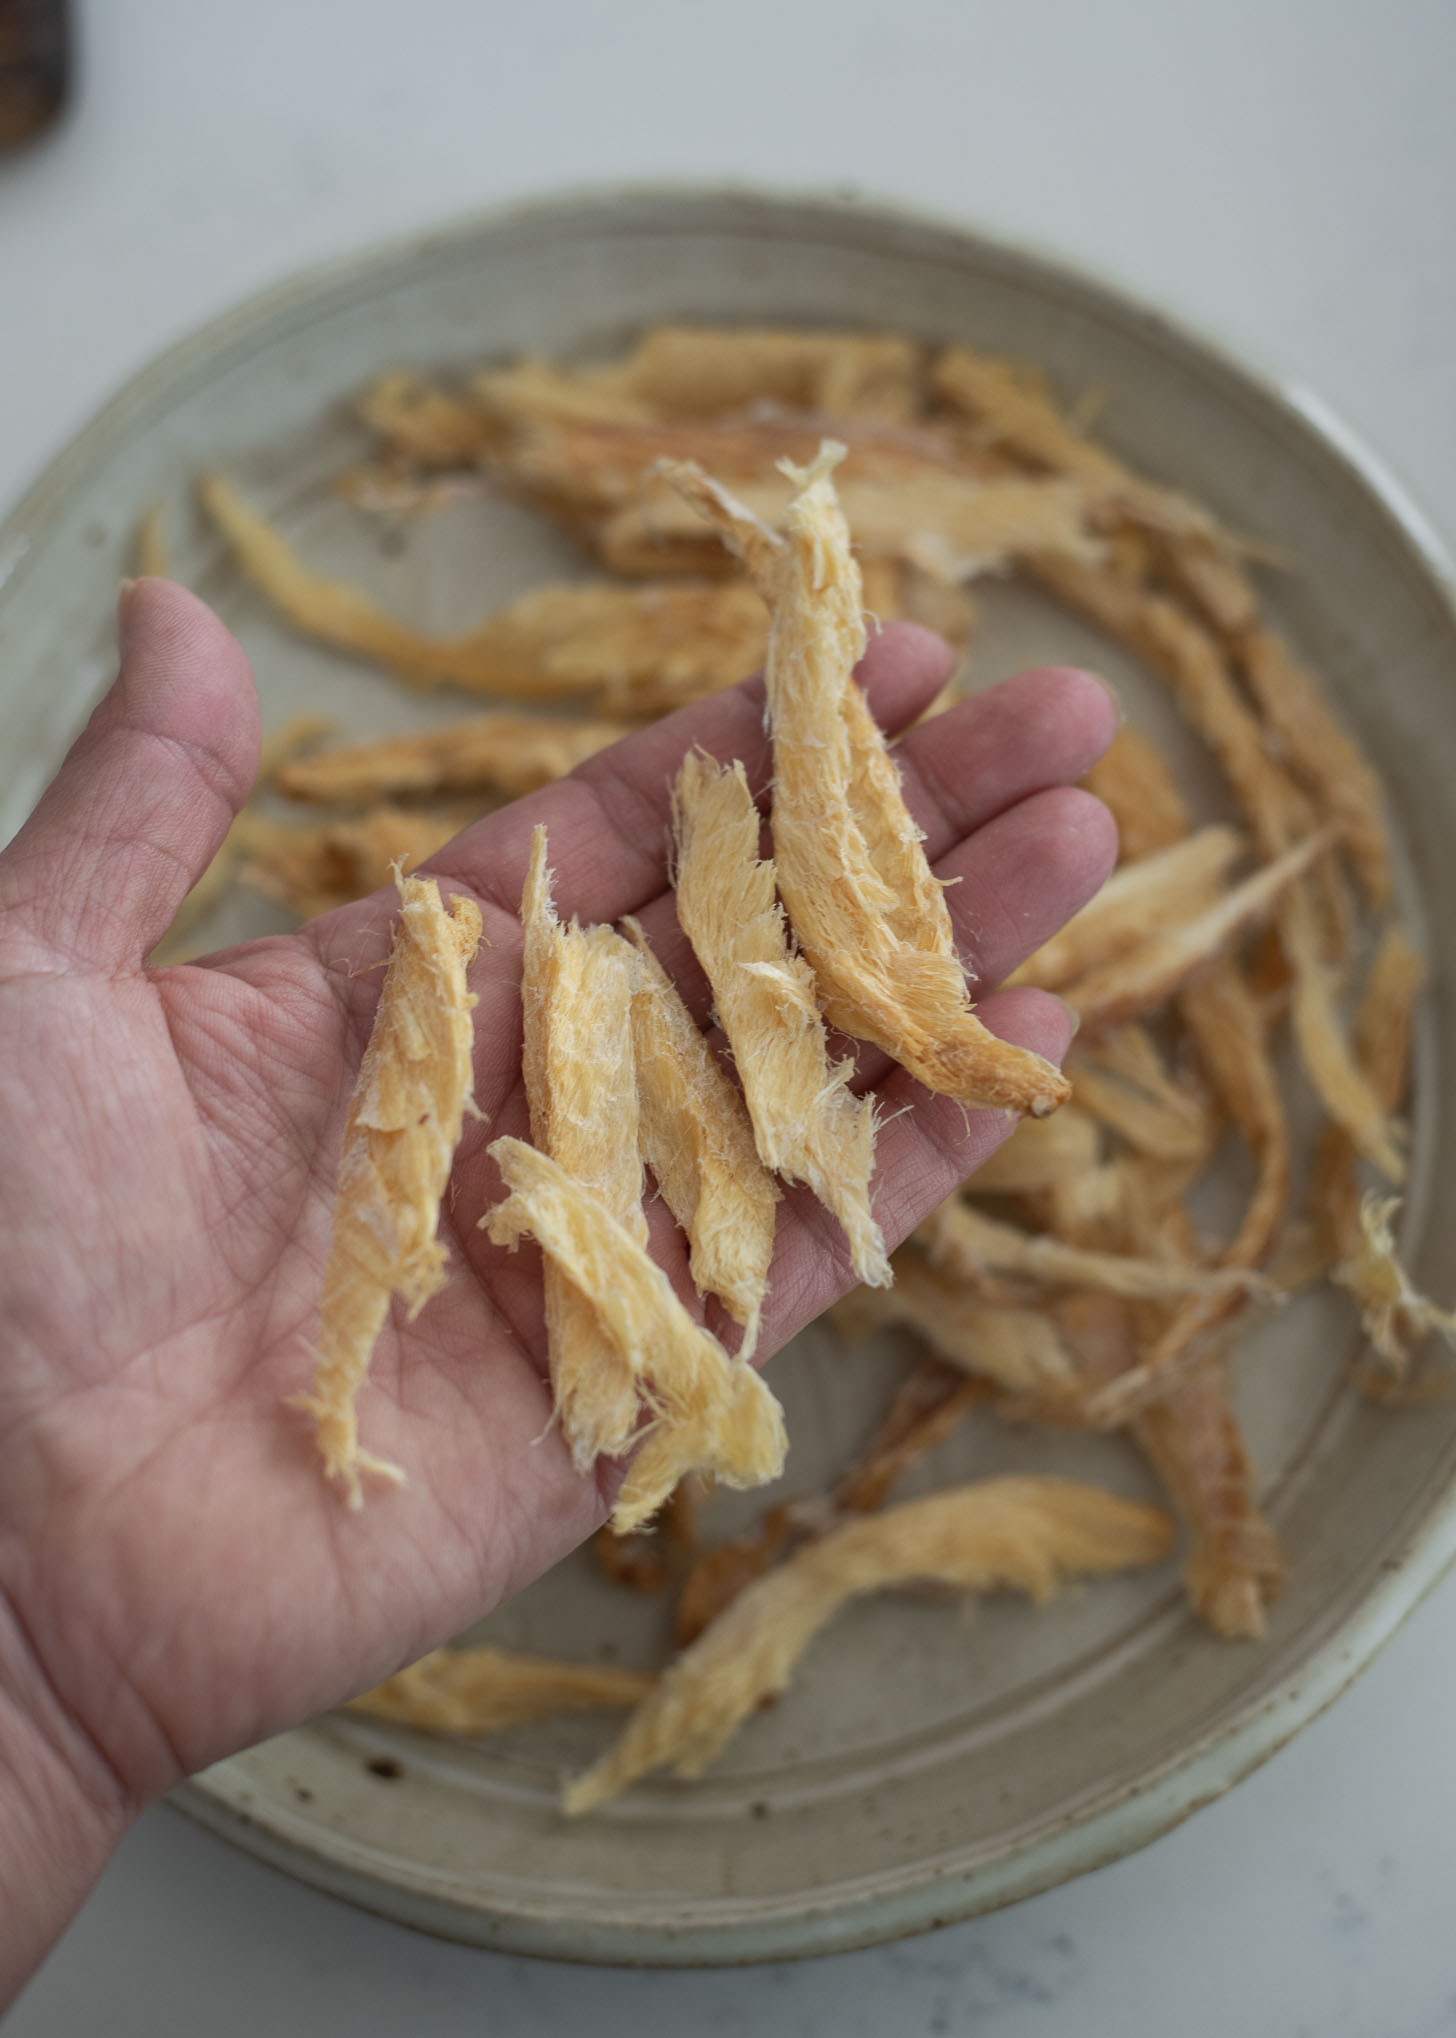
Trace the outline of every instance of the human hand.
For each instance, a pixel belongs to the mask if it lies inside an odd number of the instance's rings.
[[[122,602],[122,672],[0,870],[0,1733],[0,2001],[66,1918],[131,1816],[185,1774],[361,1691],[479,1617],[563,1555],[604,1520],[613,1468],[580,1477],[549,1420],[539,1254],[492,1248],[476,1221],[501,1193],[488,1141],[529,1130],[520,1077],[520,894],[532,825],[546,822],[559,910],[593,922],[634,912],[700,1018],[709,1002],[666,890],[668,782],[691,744],[743,761],[756,788],[769,778],[760,687],[732,689],[626,739],[563,782],[472,825],[424,868],[481,902],[486,936],[475,964],[476,1100],[488,1123],[466,1126],[442,1220],[452,1279],[412,1325],[391,1317],[360,1405],[364,1441],[410,1475],[351,1514],[321,1478],[307,1425],[281,1404],[308,1380],[340,1139],[389,944],[393,892],[185,967],[150,969],[144,961],[252,787],[258,710],[246,659],[209,610],[174,585],[144,580]],[[977,978],[993,984],[1050,935],[1100,884],[1116,853],[1110,816],[1073,786],[1113,733],[1109,697],[1085,674],[1047,670],[1007,682],[904,738],[905,789]],[[876,1217],[893,1246],[1006,1136],[1002,1114],[966,1114],[865,1049],[859,1073],[884,1102],[874,1185]],[[783,1201],[761,1350],[770,1353],[853,1284],[840,1232],[813,1198],[794,1190]],[[874,642],[860,674],[887,730],[912,722],[947,675],[949,653],[923,630],[894,625]],[[1058,1060],[1071,1034],[1066,1008],[1039,992],[990,996],[978,1009],[994,1029]],[[651,1213],[654,1254],[681,1278],[684,1252],[660,1203]]]

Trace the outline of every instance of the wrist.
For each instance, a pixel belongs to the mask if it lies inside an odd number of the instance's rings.
[[[0,1598],[0,1922],[0,2013],[36,1968],[82,1904],[139,1808],[80,1725],[68,1718],[30,1648],[21,1623]]]

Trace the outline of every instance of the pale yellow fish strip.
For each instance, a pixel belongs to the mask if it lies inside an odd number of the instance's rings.
[[[414,1315],[445,1281],[446,1252],[436,1235],[439,1209],[471,1092],[474,996],[466,989],[466,971],[481,937],[481,914],[473,900],[457,895],[446,910],[433,880],[399,877],[400,911],[378,1009],[349,1109],[340,1161],[331,1241],[325,1270],[312,1390],[292,1402],[312,1415],[327,1476],[342,1484],[351,1508],[361,1505],[360,1471],[369,1470],[400,1480],[400,1470],[360,1449],[355,1405],[394,1292],[402,1295]]]
[[[649,1674],[608,1666],[582,1664],[481,1646],[435,1650],[349,1703],[352,1711],[430,1732],[476,1737],[570,1711],[626,1708],[641,1702],[655,1682]]]

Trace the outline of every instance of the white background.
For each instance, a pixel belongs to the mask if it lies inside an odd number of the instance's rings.
[[[1054,247],[1157,298],[1325,395],[1401,470],[1448,532],[1456,531],[1455,6],[1444,0],[908,0],[734,0],[514,0],[96,0],[82,8],[82,80],[69,125],[25,160],[0,165],[0,500],[11,500],[102,399],[157,349],[250,290],[320,258],[499,199],[592,179],[676,175],[859,189],[925,203]],[[10,2022],[15,2038],[197,2034],[591,2033],[600,2038],[651,2028],[804,2037],[947,2033],[1363,2038],[1456,2032],[1456,1584],[1446,1585],[1347,1699],[1232,1796],[1137,1858],[1002,1915],[896,1947],[797,1967],[686,1975],[572,1970],[439,1945],[348,1910],[257,1867],[163,1809],[145,1819]]]

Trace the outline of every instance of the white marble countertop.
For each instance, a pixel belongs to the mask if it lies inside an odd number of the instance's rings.
[[[909,0],[895,30],[877,0],[747,0],[714,11],[667,0],[484,7],[467,0],[96,1],[82,8],[82,89],[68,126],[26,159],[0,165],[0,499],[10,500],[112,389],[161,346],[254,288],[321,257],[507,197],[600,178],[680,176],[857,188],[951,211],[1097,265],[1318,391],[1384,452],[1449,532],[1456,532],[1456,270],[1449,222],[1456,183],[1456,10],[1445,0],[1228,0],[1200,9],[1145,0]],[[275,1877],[163,1808],[143,1821],[10,2021],[15,2038],[272,2033],[626,2033],[642,2027],[791,2034],[1082,2033],[1413,2038],[1456,2029],[1456,1776],[1449,1728],[1456,1685],[1456,1581],[1446,1583],[1350,1694],[1235,1794],[1135,1858],[1000,1915],[897,1946],[794,1967],[667,1974],[572,1969],[441,1946]]]

